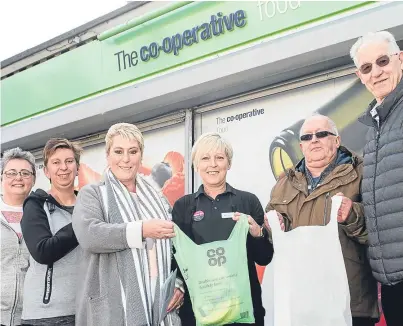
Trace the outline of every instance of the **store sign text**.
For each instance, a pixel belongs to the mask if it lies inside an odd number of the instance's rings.
[[[284,14],[288,11],[297,9],[301,6],[300,1],[285,1],[271,0],[269,1],[257,1],[257,6],[259,10],[260,19],[262,22],[266,18],[270,19],[279,14]]]
[[[135,51],[127,52],[122,50],[113,54],[116,56],[118,70],[121,71],[136,66],[140,60],[144,62],[147,62],[152,59],[157,59],[162,51],[167,54],[179,55],[179,51],[194,44],[207,40],[225,33],[234,31],[237,28],[243,28],[247,22],[246,12],[243,10],[238,10],[225,16],[222,12],[219,12],[215,15],[211,15],[210,21],[186,30],[181,33],[166,37],[160,42],[162,43],[153,42],[148,45],[142,46],[139,51]]]

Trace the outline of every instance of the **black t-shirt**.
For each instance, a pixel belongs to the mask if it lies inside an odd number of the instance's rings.
[[[231,186],[228,186],[225,192],[219,195],[214,199],[207,195],[204,191],[203,187],[201,186],[195,196],[196,209],[195,216],[191,216],[193,239],[196,244],[202,244],[220,240],[226,240],[230,235],[235,224],[235,222],[231,217],[223,218],[226,215],[230,216],[232,214],[224,214],[235,212],[237,206],[236,204],[239,199]]]
[[[74,206],[67,206],[61,205],[61,206],[64,210],[68,212],[72,215],[74,211]]]

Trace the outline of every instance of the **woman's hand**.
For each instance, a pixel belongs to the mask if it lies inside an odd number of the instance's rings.
[[[249,233],[254,237],[261,237],[261,228],[252,217],[248,215],[247,217],[249,225]],[[237,212],[235,212],[234,215],[233,220],[238,221],[240,217],[241,213]]]
[[[170,221],[163,220],[157,219],[153,219],[149,220],[143,221],[142,230],[142,234],[143,238],[161,239],[165,239],[174,237],[175,236],[174,229],[174,223]]]
[[[179,309],[183,304],[184,298],[184,293],[178,288],[176,288],[175,287],[173,296],[167,308],[167,311],[168,313],[175,309]]]

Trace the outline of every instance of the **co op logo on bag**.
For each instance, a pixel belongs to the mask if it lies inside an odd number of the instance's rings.
[[[226,258],[224,255],[225,253],[225,249],[222,247],[220,247],[216,249],[209,249],[207,252],[207,257],[209,258],[208,263],[211,266],[220,266],[226,263]]]

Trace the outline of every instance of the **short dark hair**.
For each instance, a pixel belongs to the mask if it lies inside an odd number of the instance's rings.
[[[59,138],[52,138],[47,141],[47,142],[43,150],[43,154],[44,166],[47,166],[48,161],[51,156],[55,153],[57,149],[62,148],[64,148],[69,149],[73,151],[75,160],[78,166],[80,162],[80,157],[83,151],[81,147],[78,143],[67,140],[69,139]]]

